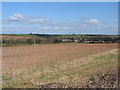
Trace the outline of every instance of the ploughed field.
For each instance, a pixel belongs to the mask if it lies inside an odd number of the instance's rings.
[[[51,82],[58,82],[68,84],[71,86],[77,83],[85,82],[94,74],[99,71],[102,73],[104,73],[111,69],[112,67],[117,66],[117,51],[118,45],[116,44],[88,44],[70,43],[67,43],[63,44],[45,44],[37,45],[23,46],[3,47],[2,50],[2,59],[3,79],[3,87],[37,87],[41,85],[50,83]]]
[[[3,69],[14,68],[24,67],[24,66],[26,67],[30,65],[40,64],[41,65],[48,63],[54,62],[62,60],[67,60],[74,59],[89,55],[90,54],[92,54],[96,52],[104,51],[109,50],[115,48],[117,48],[117,44],[44,44],[42,45],[37,45],[25,46],[3,47],[2,57]]]

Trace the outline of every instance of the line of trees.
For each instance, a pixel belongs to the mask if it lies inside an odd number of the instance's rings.
[[[20,39],[7,38],[3,38],[2,41],[3,46],[8,46],[22,44],[27,44],[25,45],[30,44],[28,45],[35,44],[43,44],[54,43],[58,43],[63,41],[61,40],[59,40],[55,38],[37,38],[23,39],[24,38]]]
[[[3,38],[2,41],[3,46],[6,45],[7,46],[11,45],[26,44],[38,44],[53,43],[60,43],[64,41],[62,40],[63,38],[55,36],[51,35],[53,36],[48,35],[50,36],[45,35],[47,36],[42,35],[44,36],[34,35],[32,37],[28,38],[21,38],[17,39],[13,38],[6,37],[8,38]],[[72,41],[79,40],[75,42],[83,43],[87,41],[90,41],[90,43],[98,43],[100,40],[101,42],[104,41],[106,43],[117,43],[120,38],[116,37],[102,36],[82,36],[80,37],[76,37],[66,38],[72,40]]]

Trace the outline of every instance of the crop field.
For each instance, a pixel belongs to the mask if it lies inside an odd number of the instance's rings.
[[[87,82],[91,76],[94,76],[99,72],[101,75],[105,73],[109,70],[117,66],[118,56],[117,51],[118,53],[118,46],[116,43],[102,44],[90,44],[70,43],[61,43],[59,44],[43,44],[39,45],[19,46],[3,47],[2,50],[2,70],[3,88],[16,88],[14,87],[21,88],[35,88],[43,86],[41,85],[46,85],[50,83],[59,83],[66,84],[72,87],[74,87],[78,84]]]

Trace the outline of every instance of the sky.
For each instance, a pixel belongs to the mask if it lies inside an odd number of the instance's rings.
[[[118,34],[118,3],[116,2],[3,2],[2,5],[2,33],[5,34],[25,34],[34,33],[39,34],[37,33],[44,34],[109,34],[114,35]]]
[[[2,2],[119,2],[119,0],[2,0]]]

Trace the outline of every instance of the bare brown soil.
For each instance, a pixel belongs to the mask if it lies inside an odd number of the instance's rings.
[[[30,37],[26,37],[14,36],[10,36],[4,35],[0,35],[0,37],[4,38],[15,39],[30,39]]]
[[[111,49],[117,48],[119,46],[116,44],[80,44],[71,43],[67,44],[45,44],[39,45],[23,46],[6,47],[1,48],[3,49],[2,54],[2,58],[3,70],[8,70],[16,68],[24,67],[32,65],[37,65],[35,64],[41,65],[57,61],[64,60],[70,60],[82,57],[82,56],[86,56],[97,52],[110,50]]]

